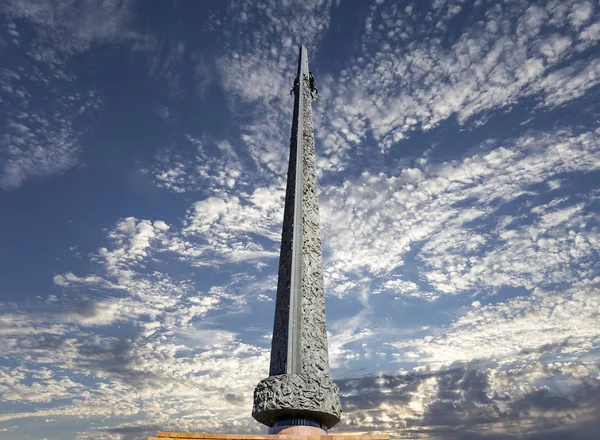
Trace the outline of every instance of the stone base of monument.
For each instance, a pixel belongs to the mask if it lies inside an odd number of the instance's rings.
[[[268,429],[268,435],[275,435],[279,436],[284,435],[313,435],[322,436],[328,434],[325,430],[317,427],[309,426],[276,426]]]
[[[326,435],[322,433],[315,433],[303,430],[300,428],[311,428],[304,426],[295,426],[293,430],[284,429],[277,434],[254,435],[234,434],[217,434],[195,433],[165,432],[159,432],[157,437],[151,437],[147,440],[243,440],[337,440],[390,440],[390,435],[340,435],[332,434]],[[320,431],[324,431],[314,428]]]

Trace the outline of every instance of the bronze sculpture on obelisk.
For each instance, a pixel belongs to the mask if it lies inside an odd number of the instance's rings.
[[[291,427],[302,426],[326,430],[338,423],[342,412],[337,387],[330,379],[326,328],[321,246],[315,158],[315,148],[312,121],[312,95],[314,82],[308,68],[307,49],[301,46],[296,80],[292,91],[294,95],[294,108],[280,257],[269,377],[259,382],[254,393],[253,418],[270,427],[269,433],[276,433]]]

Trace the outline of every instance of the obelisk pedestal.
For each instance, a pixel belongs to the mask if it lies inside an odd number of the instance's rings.
[[[227,434],[184,433],[180,432],[159,432],[157,437],[149,437],[148,440],[390,440],[390,436],[386,434],[384,435],[304,435],[300,434],[290,435],[273,435]]]

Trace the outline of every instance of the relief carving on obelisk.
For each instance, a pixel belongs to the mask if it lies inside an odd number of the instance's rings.
[[[322,251],[320,234],[318,197],[317,190],[313,128],[312,124],[311,93],[308,83],[308,79],[304,78],[302,90],[304,95],[302,112],[303,124],[303,191],[302,195],[303,211],[302,225],[303,231],[302,253],[303,257],[302,264],[303,297],[302,306],[302,369],[304,374],[316,376],[329,373],[329,368],[325,311],[325,302],[322,266]]]

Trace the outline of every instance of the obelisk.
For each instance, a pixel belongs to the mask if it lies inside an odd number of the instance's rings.
[[[337,387],[330,377],[328,354],[319,216],[315,159],[315,147],[312,120],[312,87],[305,46],[300,46],[297,75],[293,90],[294,98],[294,107],[279,267],[275,314],[272,342],[269,377],[259,382],[254,392],[253,417],[258,421],[270,427],[269,433],[276,433],[289,427],[304,426],[326,430],[338,423],[342,412]]]

